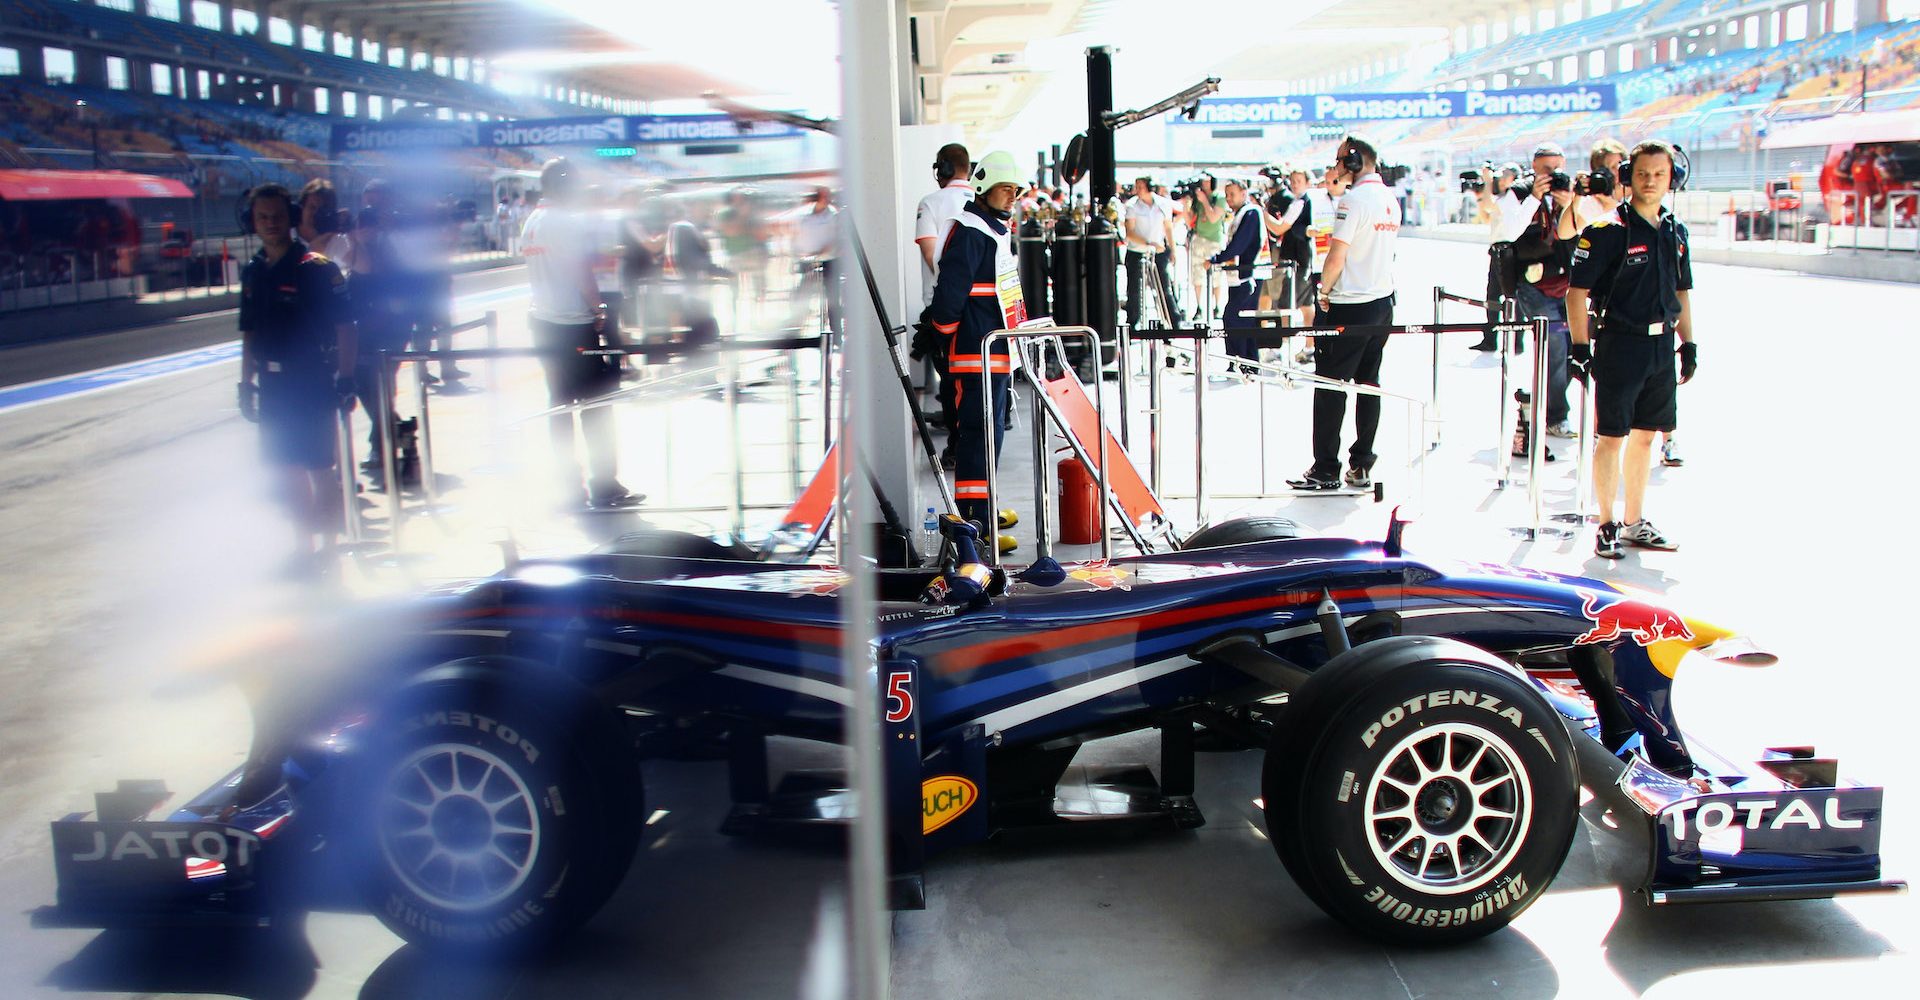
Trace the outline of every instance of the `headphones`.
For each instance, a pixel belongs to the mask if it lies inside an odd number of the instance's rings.
[[[259,185],[249,189],[243,194],[237,207],[237,221],[240,232],[244,235],[257,235],[253,220],[253,208],[257,193],[269,185]],[[290,229],[298,227],[302,216],[302,204],[282,186],[288,206]]]
[[[1339,157],[1338,165],[1350,175],[1357,178],[1363,169],[1365,160],[1357,145],[1364,145],[1371,151],[1371,146],[1365,141],[1350,134],[1342,138],[1342,145],[1347,151]]]
[[[1690,165],[1690,158],[1679,144],[1674,144],[1669,147],[1671,151],[1670,158],[1671,168],[1670,192],[1684,191]],[[1617,166],[1620,187],[1631,189],[1634,157],[1630,155]]]

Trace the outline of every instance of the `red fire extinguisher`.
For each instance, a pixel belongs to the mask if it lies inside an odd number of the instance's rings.
[[[1094,478],[1075,456],[1070,453],[1057,465],[1059,504],[1059,541],[1064,544],[1094,544],[1099,542],[1099,500],[1097,486]]]

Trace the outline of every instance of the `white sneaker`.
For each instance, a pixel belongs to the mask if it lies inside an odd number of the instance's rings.
[[[1562,439],[1573,439],[1578,437],[1578,432],[1570,427],[1565,421],[1549,425],[1547,432],[1548,437]]]
[[[1671,439],[1666,439],[1663,444],[1662,451],[1662,465],[1669,467],[1679,467],[1684,465],[1684,459],[1679,453],[1676,442]]]

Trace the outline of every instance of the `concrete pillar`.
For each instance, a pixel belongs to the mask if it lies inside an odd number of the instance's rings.
[[[234,7],[231,0],[221,0],[218,4],[219,16],[219,31],[230,35],[234,33]],[[183,20],[190,19],[191,0],[183,0],[182,9]]]
[[[30,83],[46,84],[43,46],[36,43],[24,43],[19,46],[20,73],[23,80]]]
[[[77,47],[73,48],[75,67],[75,82],[82,87],[106,88],[106,54],[101,51]]]
[[[1887,0],[1850,0],[1854,4],[1856,28],[1882,23],[1887,20]]]

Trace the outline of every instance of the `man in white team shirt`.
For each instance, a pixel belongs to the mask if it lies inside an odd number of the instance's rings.
[[[1401,213],[1394,192],[1384,184],[1377,168],[1378,156],[1370,141],[1352,134],[1343,139],[1328,175],[1336,184],[1352,183],[1336,205],[1328,255],[1322,273],[1318,306],[1321,326],[1369,326],[1392,324],[1394,299],[1393,266]],[[1329,490],[1342,484],[1339,447],[1348,393],[1320,388],[1315,393],[1312,431],[1314,462],[1302,478],[1288,481],[1296,489]],[[1387,333],[1322,338],[1315,343],[1316,374],[1378,387]],[[1354,488],[1371,487],[1370,471],[1376,457],[1372,449],[1380,415],[1380,397],[1355,393],[1356,436],[1349,453],[1344,483]]]
[[[923,312],[931,304],[938,275],[939,256],[947,228],[973,198],[974,192],[969,180],[972,164],[969,151],[960,143],[948,143],[938,151],[933,168],[938,189],[922,198],[917,208],[915,222],[915,244],[921,260]],[[929,324],[917,323],[913,347],[916,355],[928,358],[939,381],[936,395],[941,409],[941,424],[951,435],[957,421],[951,381],[948,374],[947,338],[938,336]],[[942,463],[952,463],[952,447],[949,443]]]
[[[519,241],[529,274],[532,295],[531,324],[535,345],[545,352],[541,357],[553,407],[574,404],[617,389],[620,369],[610,358],[583,356],[578,351],[602,347],[607,317],[593,267],[597,247],[593,223],[584,209],[584,184],[564,157],[547,162],[541,176],[542,201],[527,218]],[[634,508],[645,498],[627,491],[617,479],[616,433],[611,408],[600,406],[579,411],[579,425],[587,446],[589,470],[584,497],[588,506],[600,509]],[[550,419],[554,450],[565,459],[564,490],[577,498],[581,473],[575,456],[573,415],[561,412]]]

